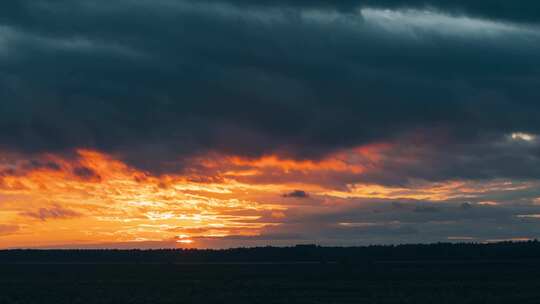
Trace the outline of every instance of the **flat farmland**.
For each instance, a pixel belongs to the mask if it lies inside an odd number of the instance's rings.
[[[122,303],[353,303],[540,303],[540,263],[535,261],[509,261],[402,261],[359,263],[220,263],[26,263],[9,263],[0,265],[0,303],[7,304],[87,303],[91,304]]]

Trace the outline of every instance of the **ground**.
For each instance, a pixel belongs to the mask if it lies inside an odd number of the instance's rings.
[[[439,261],[348,263],[300,263],[166,264],[128,263],[124,264],[90,263],[81,264],[73,263],[7,264],[1,265],[0,278],[0,303],[37,304],[87,303],[91,304],[120,303],[346,303],[461,303],[538,303],[540,294],[540,261],[509,261],[477,261],[473,262]]]

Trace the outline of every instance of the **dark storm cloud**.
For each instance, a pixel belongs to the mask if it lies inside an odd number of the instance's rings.
[[[430,167],[407,167],[396,172],[433,180],[469,176],[475,178],[511,177],[538,178],[538,170],[508,169],[511,160],[522,168],[539,168],[538,149],[503,147],[487,162],[479,158],[483,148],[474,143],[495,144],[498,139],[514,132],[540,133],[540,90],[540,35],[538,2],[448,1],[344,1],[337,5],[330,1],[113,1],[44,1],[4,1],[0,9],[0,149],[25,153],[64,152],[78,148],[90,148],[108,152],[139,167],[157,172],[173,171],[188,165],[181,162],[189,156],[208,151],[249,156],[276,153],[293,158],[318,158],[338,149],[379,141],[393,140],[420,130],[437,136],[444,133],[455,154],[447,153],[439,146],[428,144],[420,154],[429,154],[435,164],[457,162],[458,166]],[[387,170],[371,178],[397,182]]]
[[[61,166],[57,163],[52,161],[48,161],[44,162],[37,160],[32,160],[25,164],[24,163],[23,168],[30,171],[33,170],[46,169],[54,171],[59,171],[61,170]]]
[[[73,169],[73,174],[85,180],[97,180],[101,179],[100,175],[90,168],[82,166],[83,167],[77,167]]]
[[[537,1],[531,0],[514,1],[496,0],[475,0],[477,1],[455,0],[344,0],[340,1],[328,0],[261,0],[257,1],[243,0],[229,0],[228,3],[232,3],[236,5],[256,7],[259,6],[273,7],[277,6],[281,7],[298,8],[327,9],[333,9],[344,12],[351,11],[363,7],[375,7],[391,9],[423,9],[427,8],[447,11],[456,14],[465,14],[480,17],[514,21],[531,22],[536,22],[540,21],[540,17],[538,13],[540,10],[540,5]],[[203,1],[216,3],[223,2],[223,0],[203,0]]]
[[[37,170],[43,170],[60,171],[62,168],[62,166],[56,162],[51,160],[46,160],[30,159],[26,160],[10,159],[2,159],[0,162],[0,177],[5,176],[21,176],[27,174],[32,171]]]
[[[398,140],[392,148],[381,152],[382,161],[376,166],[361,176],[342,176],[336,179],[343,183],[358,182],[375,182],[390,185],[407,185],[407,177],[413,177],[433,181],[442,181],[450,179],[459,179],[474,180],[483,179],[488,180],[502,177],[514,179],[537,179],[540,175],[540,141],[538,137],[530,142],[512,138],[507,135],[477,137],[475,141],[461,141],[455,138],[451,139],[442,136],[438,138],[418,136],[414,139]]]
[[[306,192],[302,190],[295,190],[288,193],[283,194],[282,197],[289,198],[308,198],[309,196],[310,195]]]

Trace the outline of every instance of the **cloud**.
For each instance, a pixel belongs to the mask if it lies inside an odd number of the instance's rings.
[[[425,204],[419,205],[413,202],[401,202],[398,209],[392,201],[370,203],[349,202],[346,207],[330,206],[316,211],[312,210],[289,210],[281,225],[265,227],[258,238],[245,238],[235,241],[225,238],[204,239],[204,244],[208,246],[212,244],[219,247],[237,244],[264,244],[264,242],[256,242],[257,239],[275,244],[290,245],[297,243],[314,243],[326,245],[354,245],[416,243],[424,243],[451,240],[456,236],[466,236],[479,242],[497,238],[516,238],[523,237],[534,238],[540,234],[540,227],[537,223],[538,219],[519,216],[521,214],[534,214],[538,207],[486,206],[476,206],[463,213],[463,204],[447,203],[439,203],[438,208],[428,209]],[[281,236],[287,233],[292,234],[291,239],[278,238],[272,239],[273,235]]]
[[[471,203],[466,202],[464,203],[463,203],[459,206],[464,210],[468,210],[474,207],[473,206]]]
[[[31,172],[43,170],[44,171],[49,171],[58,172],[62,170],[62,165],[55,161],[46,157],[39,158],[27,158],[19,156],[11,155],[8,157],[4,155],[0,159],[0,176],[21,176],[27,174]]]
[[[427,213],[439,212],[440,211],[439,208],[438,208],[434,206],[417,206],[414,210],[414,212]]]
[[[54,245],[39,246],[25,247],[13,247],[15,248],[48,249],[92,249],[121,249],[125,250],[138,249],[149,250],[156,249],[177,248],[180,246],[173,240],[166,240],[162,241],[129,241],[121,242],[91,243],[78,243]]]
[[[295,190],[288,193],[283,194],[282,197],[289,198],[308,198],[309,196],[310,195],[306,192],[302,190]]]
[[[28,217],[44,221],[60,219],[67,219],[74,218],[82,216],[82,214],[78,212],[73,210],[67,209],[58,205],[48,208],[40,208],[36,211],[27,211],[19,213],[21,216]]]
[[[263,233],[251,242],[323,241],[332,244],[439,240],[462,235],[476,240],[531,237],[539,232],[534,218],[516,218],[516,214],[539,214],[532,206],[540,195],[540,90],[540,5],[538,1],[356,0],[258,0],[156,0],[152,1],[14,0],[0,3],[0,181],[4,207],[30,219],[49,220],[82,216],[76,210],[99,209],[99,219],[122,225],[120,220],[161,222],[156,233],[236,235]],[[182,229],[168,223],[184,214],[190,224],[202,210],[219,214],[204,214],[205,223],[236,224],[229,227],[187,226]],[[39,206],[42,197],[61,202],[61,206]],[[23,211],[16,205],[35,195]],[[122,227],[130,233],[141,227]],[[279,236],[294,234],[295,241]]]
[[[44,169],[55,171],[60,171],[61,169],[61,165],[53,161],[48,161],[44,162],[37,160],[32,160],[27,163],[27,164],[23,165],[24,169],[25,169],[29,171],[35,170]]]
[[[250,157],[273,154],[296,159],[318,159],[336,151],[376,142],[391,141],[427,129],[435,136],[445,133],[456,145],[489,140],[514,132],[539,134],[537,95],[540,36],[534,13],[537,4],[529,2],[521,6],[480,3],[437,1],[348,1],[338,4],[328,1],[256,1],[124,1],[97,1],[90,5],[83,1],[17,1],[13,4],[2,4],[0,42],[2,51],[0,81],[2,109],[0,137],[1,148],[21,153],[64,152],[79,148],[89,148],[113,154],[135,166],[156,173],[177,171],[191,166],[190,157],[209,152]],[[509,149],[508,156],[522,161],[529,159],[523,152]],[[459,151],[455,158],[466,158],[468,151]],[[57,24],[78,24],[69,29]]]
[[[82,167],[77,167],[73,169],[73,174],[85,180],[100,180],[101,178],[98,173],[97,173],[93,170],[92,169],[87,167],[81,166]]]
[[[15,225],[8,225],[0,224],[0,236],[10,235],[11,234],[15,233],[20,230],[19,226]]]
[[[307,9],[336,10],[343,12],[351,12],[362,7],[372,7],[388,9],[423,9],[430,8],[449,12],[453,14],[462,14],[485,18],[529,23],[539,22],[540,18],[536,12],[540,7],[536,1],[532,0],[519,1],[519,3],[513,2],[496,2],[488,0],[479,0],[474,2],[462,0],[455,1],[441,0],[346,0],[342,1],[322,0],[261,0],[257,1],[241,0],[204,0],[211,3],[229,3],[240,6],[257,7],[305,8]]]

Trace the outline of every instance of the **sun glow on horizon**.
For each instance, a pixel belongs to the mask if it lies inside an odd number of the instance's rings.
[[[198,170],[187,174],[168,174],[159,176],[139,170],[109,155],[95,151],[79,150],[76,158],[65,158],[49,154],[41,156],[38,162],[21,159],[15,162],[0,164],[0,248],[15,247],[44,247],[62,244],[74,247],[92,244],[141,244],[145,242],[167,242],[181,246],[208,246],[203,240],[233,237],[255,238],[265,231],[275,231],[289,219],[289,214],[327,212],[331,206],[350,205],[354,200],[391,199],[441,201],[479,197],[485,193],[496,190],[511,191],[525,189],[528,185],[497,181],[483,184],[459,181],[436,183],[420,182],[409,187],[388,186],[362,183],[348,184],[346,188],[326,183],[339,174],[361,176],[374,168],[382,159],[380,152],[390,149],[390,145],[376,145],[352,149],[318,161],[308,161],[285,159],[272,155],[254,159],[214,155],[204,159]],[[479,205],[489,204],[482,201]]]

